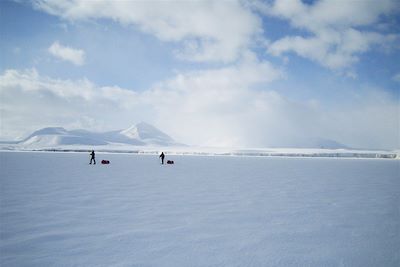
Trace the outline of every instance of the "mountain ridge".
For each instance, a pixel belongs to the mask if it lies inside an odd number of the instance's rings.
[[[126,129],[102,132],[93,132],[81,129],[67,130],[62,127],[46,127],[35,131],[27,137],[14,143],[24,146],[45,147],[67,145],[86,145],[91,146],[115,144],[124,145],[146,146],[150,145],[155,146],[176,146],[183,145],[176,142],[169,136],[152,125],[144,122],[141,122]]]
[[[129,127],[124,129],[101,132],[93,132],[88,130],[80,129],[68,130],[62,127],[46,127],[35,131],[25,138],[19,141],[0,142],[3,145],[16,145],[16,147],[31,149],[36,149],[75,145],[82,146],[98,146],[115,145],[119,147],[124,146],[139,146],[168,147],[175,146],[179,147],[187,145],[176,142],[168,135],[152,125],[142,121]],[[268,147],[273,148],[310,148],[333,149],[350,149],[346,146],[333,140],[320,138],[311,137],[298,143],[290,142]]]

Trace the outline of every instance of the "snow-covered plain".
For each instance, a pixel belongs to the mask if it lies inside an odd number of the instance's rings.
[[[388,159],[356,159],[206,156],[166,156],[175,161],[175,165],[160,165],[157,156],[130,154],[97,154],[97,160],[106,159],[111,161],[110,165],[88,165],[89,157],[88,153],[1,152],[0,265],[5,266],[400,266],[400,161]]]

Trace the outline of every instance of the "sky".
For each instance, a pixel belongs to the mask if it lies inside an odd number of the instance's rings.
[[[259,1],[201,1],[112,1],[44,0],[20,1],[2,0],[0,6],[0,140],[20,140],[39,128],[59,126],[69,129],[83,129],[98,131],[123,129],[142,121],[153,124],[179,142],[199,146],[253,147],[303,146],[322,139],[332,140],[353,148],[400,149],[400,2],[396,0],[367,0],[355,1],[333,0],[306,1],[294,0]]]

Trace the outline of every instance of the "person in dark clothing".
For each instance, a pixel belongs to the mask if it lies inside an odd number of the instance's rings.
[[[95,157],[95,153],[93,149],[90,154],[91,156],[90,163],[91,165],[93,160],[95,165],[96,164]]]
[[[161,163],[164,164],[164,160],[165,156],[163,152],[162,152],[159,157],[161,158]]]

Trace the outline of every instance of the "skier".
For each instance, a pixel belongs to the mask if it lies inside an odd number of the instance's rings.
[[[165,156],[163,152],[162,151],[159,157],[161,158],[162,165],[163,163],[164,165],[164,160]]]
[[[93,149],[90,154],[91,155],[90,164],[92,164],[92,159],[94,162],[94,164],[96,164],[95,157],[95,153]]]

